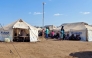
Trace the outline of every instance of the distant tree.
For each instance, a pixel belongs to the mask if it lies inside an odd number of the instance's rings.
[[[39,26],[35,26],[33,27],[40,28]]]
[[[40,28],[42,28],[41,26]]]

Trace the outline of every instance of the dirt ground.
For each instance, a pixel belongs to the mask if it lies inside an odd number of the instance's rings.
[[[53,39],[52,40],[50,39],[48,40],[42,40],[39,42],[34,43],[26,42],[14,42],[10,43],[0,42],[0,58],[92,58],[92,42],[88,42],[78,41],[69,41],[63,40],[65,41],[60,41]]]

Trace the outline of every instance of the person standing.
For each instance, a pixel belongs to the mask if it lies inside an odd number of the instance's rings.
[[[48,40],[49,30],[49,29],[47,27],[45,33],[46,33],[46,37]]]
[[[44,28],[42,31],[42,38],[44,38]]]
[[[69,35],[68,33],[65,37],[65,40],[69,40]]]
[[[54,31],[52,29],[51,36],[53,40],[54,37]]]
[[[62,39],[64,40],[64,26],[62,26],[61,29],[60,34],[61,32],[60,39]]]
[[[60,38],[60,34],[59,30],[56,34],[56,39],[59,39]]]

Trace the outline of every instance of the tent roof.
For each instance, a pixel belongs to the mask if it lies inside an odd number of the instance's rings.
[[[83,24],[84,25],[88,25],[88,23],[82,22],[77,22],[73,23],[65,23],[60,26],[68,25],[72,25],[70,24],[76,25]]]
[[[38,29],[30,25],[21,19],[20,19],[16,21],[3,27],[5,30],[11,29],[14,28],[18,28],[27,29],[31,28],[29,29]]]
[[[64,28],[66,32],[69,31],[73,29],[73,30],[82,30],[88,28],[88,27],[86,27],[88,24],[83,22],[77,22],[77,23],[65,23],[60,26],[64,26]],[[61,29],[61,27],[57,28],[56,30],[60,30]],[[85,25],[86,25],[86,26]]]
[[[82,22],[78,22],[76,23],[72,23],[62,24],[62,26],[64,26],[65,31],[68,31],[72,29],[77,30],[79,30],[86,29],[85,25],[89,25],[86,23]]]
[[[85,26],[88,30],[92,30],[92,27],[89,25],[85,25]]]

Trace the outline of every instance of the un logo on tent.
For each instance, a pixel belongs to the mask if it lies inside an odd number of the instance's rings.
[[[1,35],[2,34],[6,35],[10,33],[7,31],[1,31]]]

